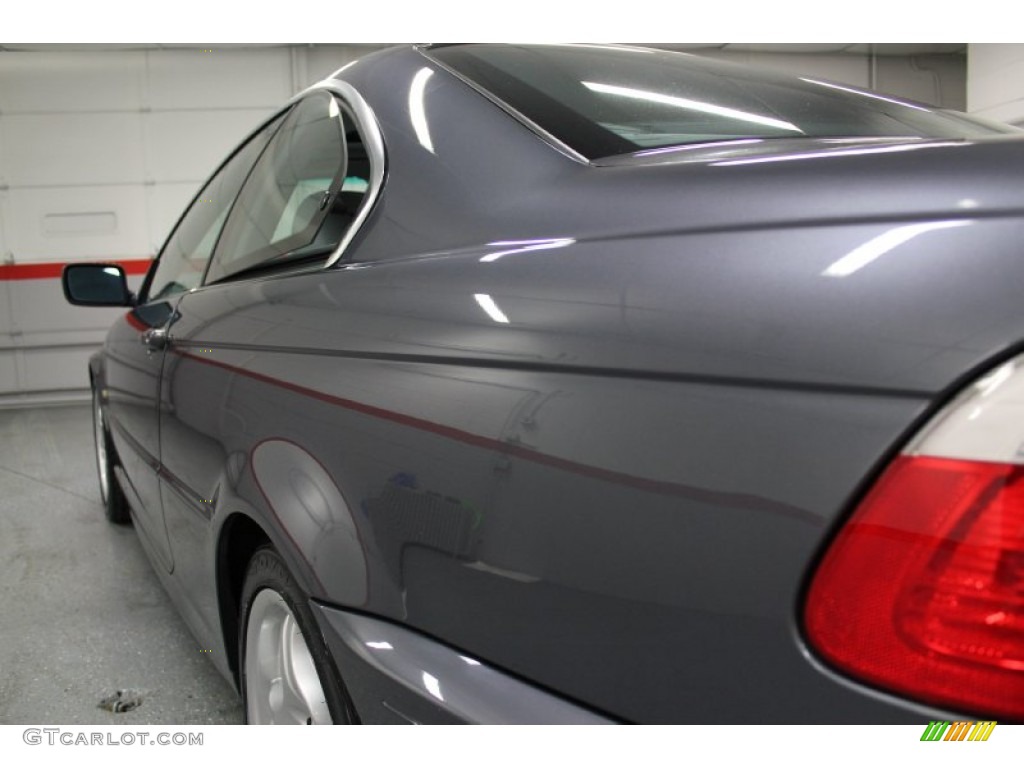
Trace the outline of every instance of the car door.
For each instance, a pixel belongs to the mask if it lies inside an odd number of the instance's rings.
[[[143,540],[159,562],[169,571],[173,569],[173,558],[163,519],[160,485],[163,474],[160,458],[159,380],[176,317],[176,305],[184,293],[200,284],[224,222],[242,184],[279,122],[275,120],[263,128],[241,149],[228,160],[202,189],[180,220],[162,249],[143,286],[137,305],[114,326],[108,338],[105,376],[109,397],[109,411],[115,445],[127,478],[126,490],[135,513]]]
[[[181,610],[199,637],[216,642],[217,596],[213,588],[211,526],[216,510],[237,508],[229,500],[248,463],[258,419],[273,410],[273,403],[253,403],[244,393],[246,381],[237,374],[260,350],[261,335],[274,330],[274,323],[261,311],[263,279],[298,272],[319,272],[346,233],[365,191],[366,183],[351,174],[346,137],[353,123],[337,97],[325,92],[314,92],[296,104],[254,167],[228,217],[202,287],[184,296],[178,307],[173,347],[163,372],[161,402],[161,454],[166,476],[163,499],[183,605]],[[287,359],[286,352],[262,352]]]
[[[164,356],[159,346],[172,311],[171,303],[155,297],[135,307],[114,323],[108,335],[105,347],[104,385],[107,393],[107,415],[118,460],[124,473],[121,484],[135,515],[136,526],[141,538],[156,560],[170,571],[172,565],[161,516],[158,485],[159,460],[158,423],[156,414],[159,372]]]

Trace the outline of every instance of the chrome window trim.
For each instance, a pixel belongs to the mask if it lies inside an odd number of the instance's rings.
[[[592,161],[552,134],[535,122],[490,92],[429,54],[429,50],[422,46],[414,46],[414,49],[430,62],[464,83],[536,134],[547,143],[562,154],[583,165],[591,166],[595,165]]]
[[[340,98],[353,113],[370,162],[370,176],[368,189],[358,212],[345,234],[328,259],[323,268],[328,269],[335,265],[343,256],[348,246],[361,229],[382,190],[385,173],[386,158],[382,134],[373,111],[362,96],[351,84],[333,77],[329,77],[301,91],[290,101],[289,106],[315,92],[326,91]]]

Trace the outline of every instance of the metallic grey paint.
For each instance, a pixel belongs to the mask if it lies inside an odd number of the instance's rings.
[[[1024,333],[1020,247],[1024,235],[1023,142],[793,143],[694,148],[588,166],[571,159],[412,48],[372,55],[335,75],[362,95],[381,131],[388,166],[381,193],[338,265],[200,287],[176,302],[166,353],[142,347],[138,307],[116,324],[93,370],[106,401],[143,535],[184,615],[226,675],[233,670],[219,553],[226,524],[244,515],[263,530],[314,602],[343,673],[352,668],[356,629],[379,625],[421,639],[420,653],[451,658],[453,649],[496,670],[496,712],[515,712],[531,698],[521,683],[536,685],[601,717],[644,722],[921,722],[942,714],[851,682],[820,667],[802,644],[797,619],[804,582],[824,543],[888,458],[970,377],[1020,348]],[[349,671],[370,716],[384,717],[388,692],[378,663],[364,659],[371,669]],[[409,88],[423,67],[433,70],[423,91],[429,148],[409,116]]]
[[[358,709],[364,716],[390,720],[396,715],[403,721],[420,724],[442,724],[456,722],[475,722],[483,724],[606,724],[610,721],[510,677],[471,657],[461,654],[395,625],[344,611],[319,607],[319,620]]]

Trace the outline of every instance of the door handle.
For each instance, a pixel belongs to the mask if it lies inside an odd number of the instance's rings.
[[[170,342],[170,336],[166,328],[155,328],[145,331],[142,335],[141,341],[146,348],[148,353],[165,350]]]

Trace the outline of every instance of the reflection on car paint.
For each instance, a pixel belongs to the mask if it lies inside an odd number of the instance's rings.
[[[403,558],[409,548],[416,547],[434,550],[460,560],[468,560],[474,556],[483,519],[479,511],[458,499],[432,491],[419,489],[414,475],[402,473],[390,478],[380,495],[363,501],[361,506],[372,526],[378,549],[396,584],[406,584],[402,570]]]
[[[285,534],[305,556],[319,583],[340,603],[351,606],[360,606],[366,602],[370,586],[366,558],[359,528],[344,497],[325,467],[303,448],[289,440],[269,439],[259,443],[252,453],[251,460],[254,479]]]

